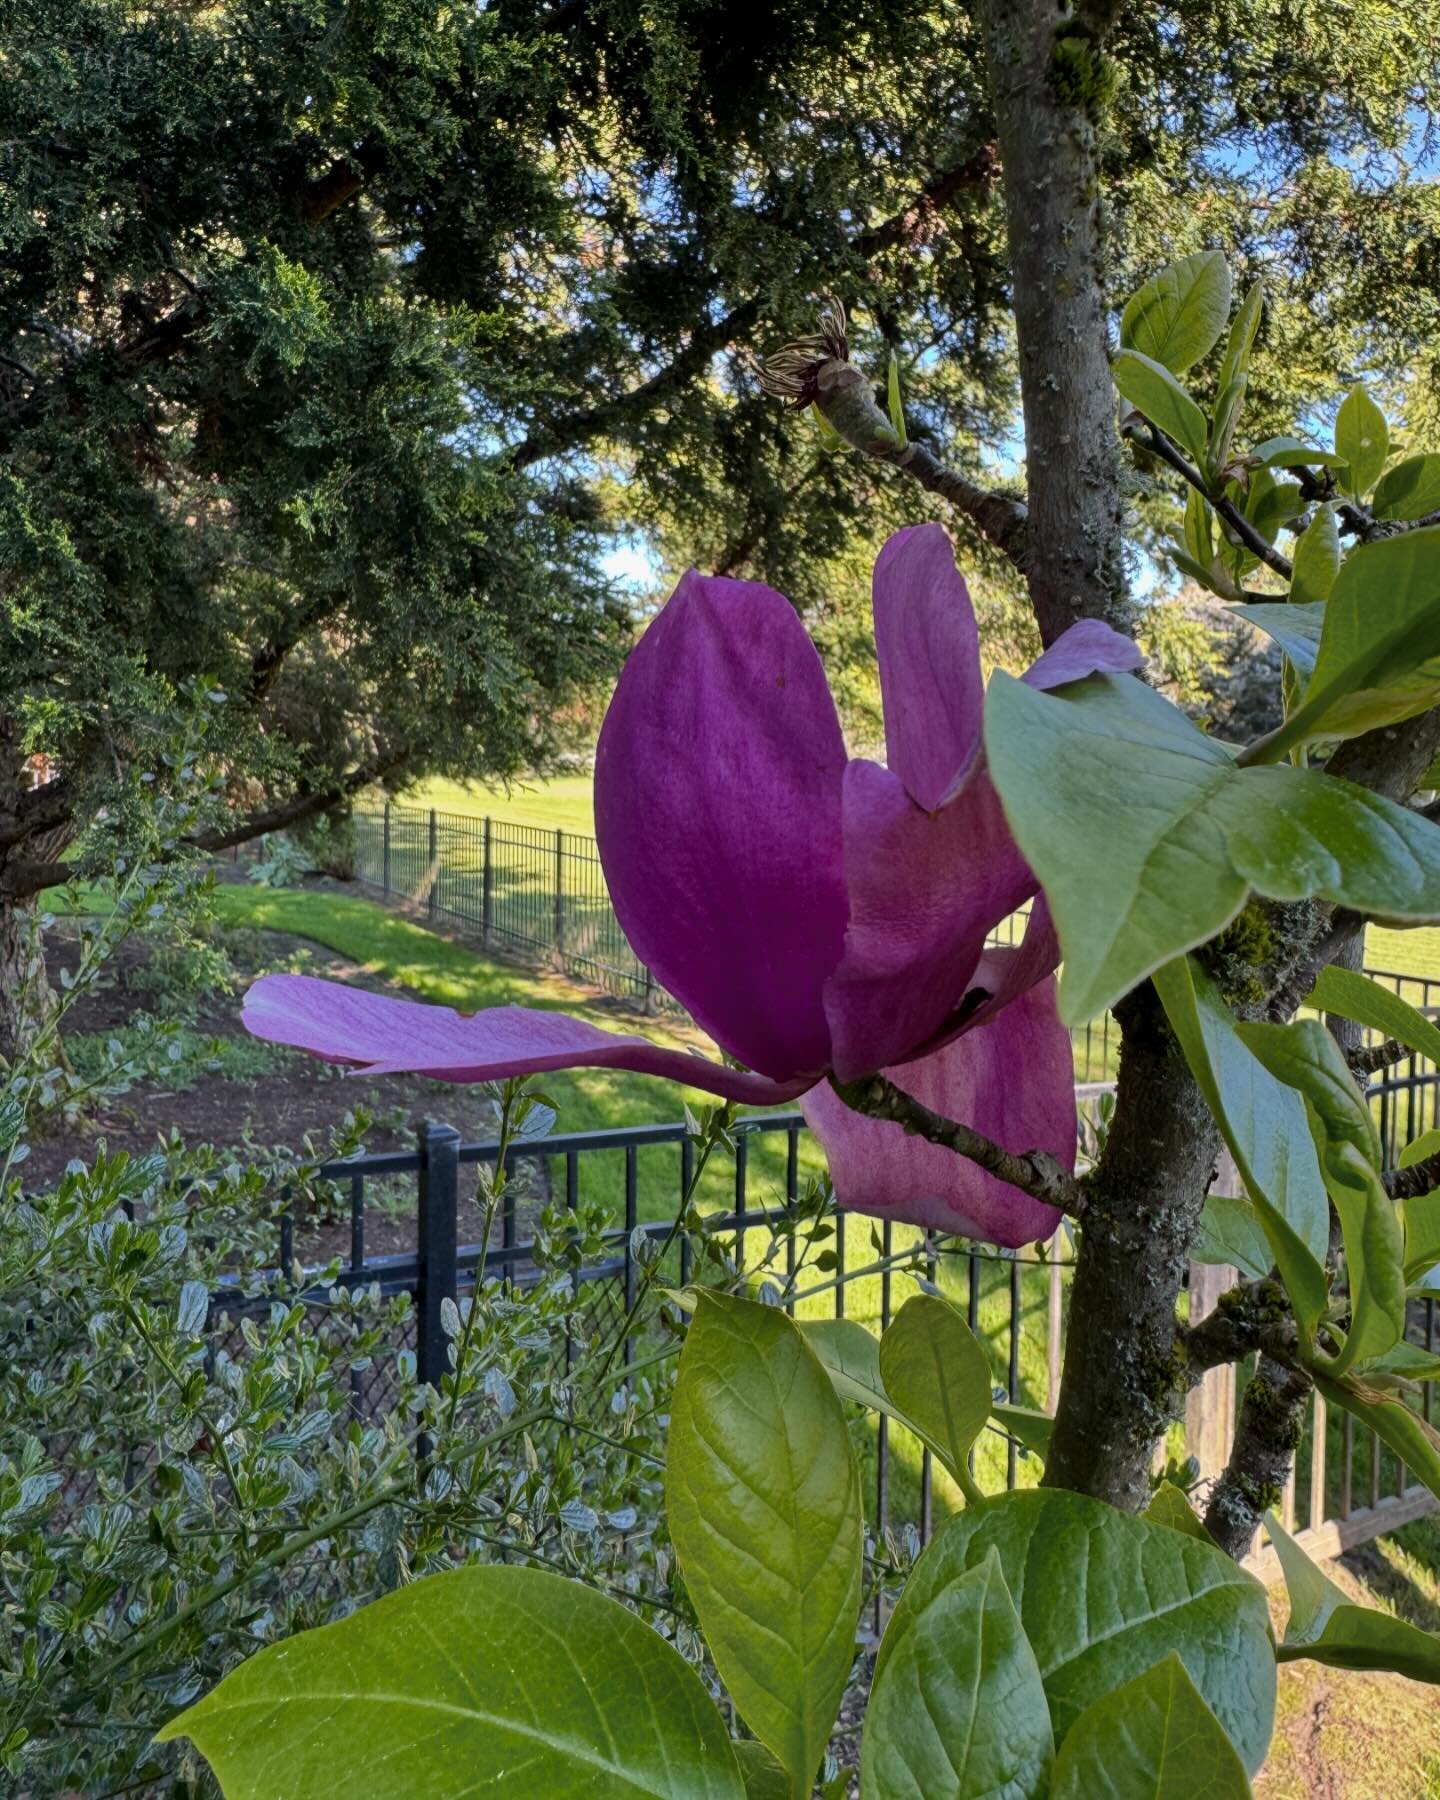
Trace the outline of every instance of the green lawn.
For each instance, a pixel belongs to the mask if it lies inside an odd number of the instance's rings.
[[[435,809],[469,817],[495,816],[516,822],[569,830],[594,835],[592,777],[588,773],[547,779],[529,779],[512,784],[507,792],[504,786],[456,781],[435,776],[397,797],[397,805]]]

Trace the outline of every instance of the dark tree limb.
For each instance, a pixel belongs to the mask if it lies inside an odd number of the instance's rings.
[[[1264,1514],[1279,1504],[1303,1430],[1304,1413],[1311,1387],[1309,1377],[1262,1354],[1244,1394],[1230,1459],[1213,1488],[1203,1523],[1220,1547],[1238,1560],[1247,1555]]]
[[[1347,1052],[1347,1062],[1352,1072],[1358,1076],[1370,1075],[1394,1067],[1413,1054],[1409,1046],[1397,1039],[1387,1039],[1381,1043]]]
[[[1037,1150],[1021,1154],[1012,1153],[967,1126],[939,1115],[882,1076],[874,1076],[843,1083],[832,1077],[831,1084],[838,1097],[853,1110],[865,1116],[898,1124],[906,1131],[963,1156],[992,1175],[1036,1199],[1077,1217],[1082,1209],[1082,1185],[1049,1153]]]
[[[270,832],[283,830],[317,816],[342,800],[394,772],[408,760],[408,753],[392,753],[369,759],[349,772],[313,791],[298,795],[279,805],[230,825],[199,832],[190,840],[195,846],[213,852],[229,848]]]

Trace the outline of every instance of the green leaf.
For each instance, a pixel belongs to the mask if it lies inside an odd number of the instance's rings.
[[[1298,604],[1325,602],[1332,591],[1341,565],[1341,557],[1337,516],[1332,504],[1317,505],[1309,525],[1297,540],[1293,554],[1290,602]]]
[[[1387,470],[1376,487],[1370,506],[1375,519],[1391,521],[1412,521],[1440,508],[1440,454],[1429,453],[1407,457]]]
[[[1162,269],[1131,296],[1123,311],[1120,328],[1120,345],[1139,352],[1178,375],[1208,354],[1220,337],[1231,307],[1231,275],[1222,252],[1206,251],[1187,256]]]
[[[1044,694],[998,671],[986,697],[986,739],[990,768],[1015,837],[1049,897],[1064,954],[1060,1014],[1072,1026],[1092,1019],[1162,963],[1212,937],[1236,915],[1253,889],[1275,899],[1323,898],[1380,917],[1430,922],[1440,918],[1440,832],[1418,815],[1340,780],[1287,766],[1243,768],[1173,706],[1133,676],[1096,676]]]
[[[1254,1206],[1269,1249],[1289,1294],[1303,1345],[1308,1349],[1328,1303],[1329,1283],[1324,1264],[1328,1240],[1328,1204],[1304,1101],[1262,1066],[1243,1039],[1228,1008],[1203,969],[1192,958],[1178,959],[1155,973],[1155,985],[1185,1057],[1231,1151]]]
[[[865,1718],[861,1760],[862,1791],[887,1800],[913,1795],[919,1800],[968,1800],[977,1795],[1002,1795],[1018,1800],[1041,1800],[1048,1794],[1054,1747],[1049,1708],[1036,1659],[1012,1603],[995,1550],[979,1564],[912,1604],[909,1591],[902,1595],[885,1636],[897,1638],[893,1652],[881,1651]]]
[[[283,1791],[288,1800],[316,1800],[346,1792],[381,1800],[456,1793],[459,1770],[467,1792],[508,1790],[521,1770],[526,1790],[554,1800],[598,1794],[743,1798],[744,1791],[724,1722],[697,1675],[651,1627],[619,1603],[576,1582],[522,1566],[468,1567],[423,1578],[330,1625],[301,1633],[257,1652],[156,1735],[159,1742],[187,1735],[209,1762],[228,1800],[262,1800]]]
[[[1346,1410],[1368,1428],[1374,1430],[1430,1491],[1440,1499],[1440,1434],[1407,1405],[1403,1397],[1374,1388],[1353,1373],[1334,1380],[1320,1371],[1312,1371],[1316,1386],[1327,1401]]]
[[[1331,965],[1321,972],[1304,1004],[1324,1013],[1332,1013],[1381,1032],[1387,1037],[1396,1039],[1414,1051],[1440,1064],[1440,1028],[1393,990],[1354,970]]]
[[[1164,550],[1179,570],[1207,590],[1228,601],[1238,598],[1241,589],[1217,557],[1208,564],[1201,564],[1177,545],[1167,543]]]
[[[790,1800],[791,1786],[789,1777],[783,1766],[764,1745],[755,1740],[738,1740],[731,1744],[743,1778],[746,1800]]]
[[[1005,1578],[1041,1671],[1058,1748],[1089,1704],[1146,1670],[1171,1650],[1178,1651],[1191,1677],[1252,1770],[1260,1765],[1269,1741],[1274,1708],[1275,1666],[1265,1590],[1217,1548],[1151,1521],[1126,1515],[1086,1496],[1044,1488],[998,1496],[968,1508],[945,1523],[912,1571],[902,1603],[908,1618],[924,1613],[931,1599],[997,1550]],[[898,1607],[877,1658],[877,1684],[888,1659],[900,1652],[905,1636]]]
[[[1112,361],[1112,378],[1117,389],[1130,404],[1183,448],[1198,462],[1204,459],[1208,436],[1208,429],[1204,413],[1176,378],[1163,364],[1135,350],[1122,348]]]
[[[1291,1608],[1284,1639],[1277,1652],[1280,1662],[1305,1659],[1351,1670],[1386,1670],[1431,1683],[1440,1683],[1440,1638],[1386,1612],[1352,1604],[1343,1591],[1325,1575],[1275,1519],[1267,1513],[1266,1526],[1285,1578]]]
[[[1367,1384],[1383,1389],[1407,1383],[1414,1387],[1422,1383],[1440,1379],[1440,1356],[1435,1355],[1410,1342],[1403,1340],[1365,1367],[1364,1378]]]
[[[1212,1194],[1206,1198],[1201,1218],[1199,1237],[1191,1249],[1191,1260],[1210,1265],[1232,1266],[1249,1279],[1260,1279],[1267,1273],[1274,1258],[1254,1203],[1242,1197]]]
[[[1342,1350],[1325,1364],[1333,1376],[1356,1364],[1381,1355],[1405,1334],[1404,1229],[1396,1203],[1385,1192],[1379,1173],[1381,1148],[1370,1110],[1356,1086],[1337,1043],[1318,1019],[1303,1019],[1290,1024],[1241,1023],[1236,1033],[1273,1075],[1303,1096],[1328,1192],[1342,1223],[1352,1320]]]
[[[1037,1410],[1002,1402],[992,1404],[991,1416],[995,1424],[1015,1438],[1027,1449],[1043,1458],[1048,1456],[1054,1420],[1050,1415]]]
[[[1335,434],[1335,452],[1344,458],[1347,466],[1345,484],[1348,491],[1356,496],[1363,495],[1379,477],[1388,455],[1388,431],[1384,414],[1358,383],[1342,403],[1337,416]]]
[[[1142,1516],[1152,1521],[1166,1526],[1209,1545],[1213,1545],[1213,1541],[1182,1490],[1172,1482],[1161,1480]]]
[[[1324,603],[1288,603],[1278,602],[1237,605],[1229,609],[1273,638],[1300,672],[1308,676],[1313,670],[1318,653],[1325,612]]]
[[[885,1388],[880,1369],[879,1341],[873,1333],[853,1319],[797,1320],[802,1335],[816,1355],[840,1398],[888,1416],[920,1439],[942,1462],[947,1458],[944,1444],[929,1437],[920,1424],[903,1410]]]
[[[1321,450],[1298,437],[1283,435],[1264,440],[1251,451],[1251,457],[1266,467],[1324,467],[1343,470],[1347,465],[1344,458],[1337,454]]]
[[[1248,289],[1231,325],[1216,385],[1220,391],[1248,374],[1252,350],[1263,310],[1263,288],[1258,281]]]
[[[1405,1237],[1405,1272],[1407,1283],[1413,1283],[1421,1279],[1440,1262],[1440,1187],[1425,1194],[1410,1198],[1402,1203]],[[1398,1161],[1401,1169],[1415,1166],[1440,1150],[1440,1128],[1423,1133],[1401,1152]]]
[[[808,1795],[848,1679],[859,1612],[863,1532],[857,1464],[838,1395],[803,1334],[781,1310],[703,1291],[683,1349],[671,1413],[665,1490],[671,1534],[690,1596],[720,1677],[750,1729],[785,1764],[797,1800]]]
[[[1181,1657],[1173,1653],[1140,1676],[1094,1702],[1077,1721],[1057,1761],[1052,1794],[1055,1800],[1193,1800],[1246,1800],[1252,1791],[1236,1750],[1190,1678]]]
[[[1344,561],[1326,606],[1318,653],[1303,701],[1281,728],[1264,739],[1257,760],[1275,761],[1296,744],[1323,737],[1348,737],[1413,716],[1440,702],[1440,525],[1362,544]]]
[[[1298,484],[1278,479],[1266,468],[1253,473],[1243,490],[1237,490],[1235,496],[1245,516],[1267,540],[1273,543],[1280,530],[1303,510],[1303,498]]]
[[[988,1357],[961,1314],[946,1299],[920,1293],[906,1300],[879,1342],[879,1364],[884,1390],[919,1427],[922,1436],[940,1447],[946,1466],[956,1478],[965,1467],[969,1450],[984,1427],[990,1414],[993,1379]]]

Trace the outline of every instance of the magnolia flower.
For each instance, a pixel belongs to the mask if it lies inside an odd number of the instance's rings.
[[[1037,892],[985,769],[981,739],[983,692],[976,621],[945,531],[926,525],[895,534],[874,567],[874,620],[888,765],[849,757],[819,657],[793,607],[766,585],[687,574],[628,659],[600,733],[595,770],[596,835],[616,915],[637,955],[741,1069],[601,1029],[561,1013],[506,1007],[471,1014],[369,994],[310,977],[264,976],[246,994],[244,1018],[252,1033],[377,1073],[410,1072],[467,1083],[582,1066],[616,1067],[664,1077],[757,1106],[799,1101],[826,1154],[842,1206],[1015,1246],[1050,1233],[1059,1215],[952,1153],[848,1110],[826,1083],[882,1072],[909,1094],[1017,1152],[1042,1149],[1073,1169],[1075,1136],[1072,1055],[1053,1003],[1058,950],[1041,897],[1020,949],[985,949],[993,928]],[[1042,688],[1137,664],[1135,645],[1097,621],[1070,629],[1024,677]]]

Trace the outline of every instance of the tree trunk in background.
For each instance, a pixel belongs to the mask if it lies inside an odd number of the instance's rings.
[[[32,901],[16,902],[0,898],[0,1062],[10,1068],[27,1053],[41,1027],[53,1016],[58,1003],[46,972],[43,934],[39,925],[37,904]],[[62,1049],[58,1036],[46,1060],[49,1067],[62,1060]]]

